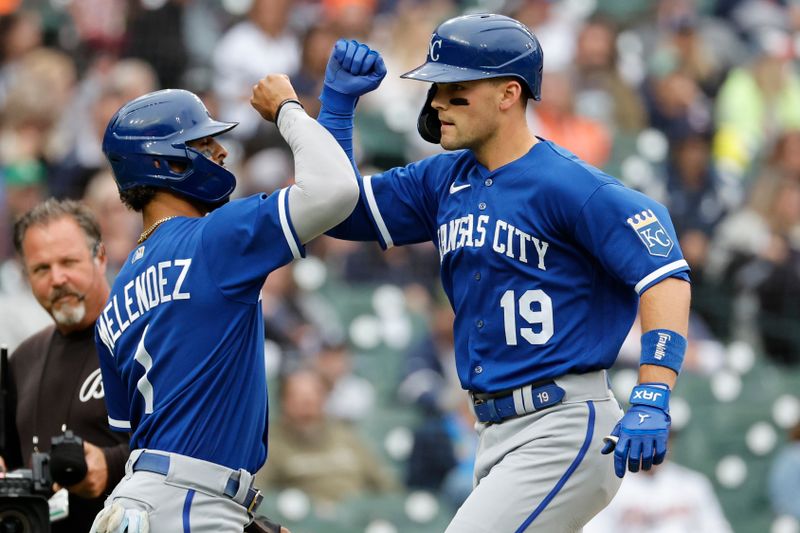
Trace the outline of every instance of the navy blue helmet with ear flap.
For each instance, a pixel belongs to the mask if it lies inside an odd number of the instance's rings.
[[[543,63],[542,49],[537,39],[527,26],[512,18],[495,14],[476,14],[452,18],[439,25],[431,36],[426,63],[400,76],[405,78],[434,83],[448,83],[505,77],[516,77],[527,91],[527,96],[540,101]],[[437,144],[441,141],[441,125],[436,111],[430,106],[437,90],[435,84],[430,90],[418,120],[418,130],[424,140]]]
[[[235,188],[236,180],[231,172],[186,144],[191,141],[222,134],[238,124],[213,120],[199,97],[189,91],[169,89],[149,93],[131,101],[118,110],[109,122],[104,135],[102,148],[111,165],[118,186],[121,191],[142,185],[168,189],[194,199],[213,204],[226,201]],[[169,162],[179,163],[180,171],[171,168]]]
[[[495,14],[476,14],[452,18],[439,25],[432,35],[426,62],[400,77],[436,83],[446,83],[511,76],[519,79],[529,91],[529,96],[536,100],[540,100],[543,60],[542,49],[537,39],[527,26],[512,18]]]

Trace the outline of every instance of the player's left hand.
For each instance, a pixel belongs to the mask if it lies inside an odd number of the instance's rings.
[[[366,45],[354,40],[339,39],[335,44],[326,68],[324,83],[327,87],[339,93],[355,97],[365,94],[377,88],[385,76],[387,72],[383,59],[377,51],[371,49]]]
[[[616,475],[622,478],[627,470],[638,472],[640,468],[644,470],[650,470],[653,465],[662,464],[667,452],[667,443],[671,421],[668,408],[669,389],[660,389],[665,391],[665,397],[657,402],[636,403],[635,399],[631,400],[632,405],[615,427],[609,436],[604,438],[605,446],[601,451],[602,455],[614,452],[614,466]],[[634,389],[632,399],[643,387],[639,386]],[[651,384],[641,384],[646,386]]]

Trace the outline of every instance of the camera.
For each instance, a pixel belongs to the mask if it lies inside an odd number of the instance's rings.
[[[32,469],[21,469],[10,472],[4,478],[0,478],[0,533],[50,533],[50,513],[48,499],[53,493],[52,486],[54,481],[64,486],[72,485],[80,481],[86,476],[87,468],[83,452],[83,441],[68,429],[62,434],[51,439],[51,453],[34,452],[31,457]]]
[[[50,533],[49,507],[47,498],[52,494],[52,482],[49,466],[50,458],[48,454],[34,452],[31,457],[32,469],[20,469],[6,474],[0,481],[0,533]]]

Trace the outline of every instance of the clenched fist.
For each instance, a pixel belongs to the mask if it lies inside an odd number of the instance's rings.
[[[258,82],[253,88],[253,92],[250,102],[254,109],[256,109],[263,118],[272,122],[276,121],[278,109],[281,103],[287,100],[292,99],[296,100],[297,96],[295,91],[291,84],[288,76],[284,74],[269,74]]]

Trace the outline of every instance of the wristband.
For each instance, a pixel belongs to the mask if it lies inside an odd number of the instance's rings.
[[[661,366],[669,368],[679,374],[684,358],[687,345],[687,340],[683,336],[676,332],[665,329],[656,329],[647,332],[641,336],[641,352],[640,365],[647,364]]]
[[[319,99],[325,108],[332,113],[339,115],[345,115],[349,116],[353,114],[358,101],[358,97],[353,96],[342,93],[324,83]]]
[[[282,101],[281,101],[277,108],[275,115],[275,123],[277,126],[279,117],[281,111],[284,106],[290,103],[294,103],[300,106],[301,109],[305,109],[301,102],[297,99],[293,98],[288,98]]]
[[[644,405],[658,408],[666,412],[669,412],[669,405],[670,389],[665,383],[653,382],[638,384],[632,390],[629,400],[630,405]]]

